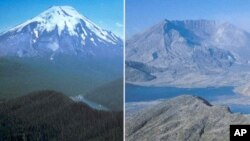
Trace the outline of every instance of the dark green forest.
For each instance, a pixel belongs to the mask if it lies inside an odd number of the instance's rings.
[[[117,111],[122,111],[123,109],[123,80],[124,79],[120,78],[99,87],[90,92],[85,95],[86,98],[97,103],[99,103],[103,105],[112,110]]]
[[[92,109],[86,105],[82,103],[77,103],[73,101],[67,96],[59,92],[51,91],[44,91],[34,92],[24,96],[0,102],[0,141],[84,141],[123,141],[123,112],[100,111]]]

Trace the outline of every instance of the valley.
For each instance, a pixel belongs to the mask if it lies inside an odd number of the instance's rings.
[[[249,92],[249,87],[248,82],[250,78],[250,69],[248,52],[250,52],[249,44],[250,38],[250,33],[228,22],[222,22],[202,19],[198,20],[170,20],[166,19],[137,34],[136,34],[126,41],[126,87],[126,101],[130,99],[143,101],[144,100],[167,99],[184,94],[199,96],[213,103],[215,98],[220,99],[215,101],[218,104],[224,104],[232,108],[239,110],[240,104],[244,110],[237,112],[249,113],[245,107],[249,107],[250,103],[247,96]]]
[[[126,94],[125,98],[126,104],[126,138],[128,141],[147,140],[152,140],[159,141],[163,140],[180,141],[210,141],[214,140],[225,141],[229,141],[229,125],[234,124],[249,124],[250,105],[249,88],[250,73],[249,54],[250,33],[243,29],[227,22],[200,19],[196,20],[170,20],[166,19],[133,36],[126,41],[126,60],[125,64],[126,76]]]
[[[77,10],[70,6],[51,6],[40,14],[4,32],[0,33],[0,141],[12,140],[31,141],[80,141],[84,140],[93,141],[104,141],[106,140],[115,141],[123,139],[123,80],[123,42],[120,38],[110,31],[103,29],[81,14]]]
[[[103,29],[81,14],[77,10],[70,6],[52,6],[34,17],[0,34],[0,99],[5,100],[25,95],[34,91],[45,90],[53,90],[62,92],[69,97],[91,95],[95,90],[108,84],[115,80],[120,79],[123,74],[123,53],[122,40],[110,31]],[[121,90],[122,86],[118,88],[110,94],[110,97],[101,97],[121,102],[122,94]],[[103,104],[100,99],[96,97],[90,101]],[[110,87],[104,89],[103,94],[109,93],[112,88]],[[117,95],[112,99],[112,95]],[[113,104],[112,107],[108,106],[110,108],[115,107]],[[108,105],[107,101],[104,106]]]
[[[234,92],[234,88],[232,87],[217,87],[195,88],[188,88],[166,87],[152,87],[139,86],[128,84],[126,86],[126,97],[125,97],[127,106],[128,105],[132,104],[149,103],[154,103],[156,101],[168,100],[182,95],[188,95],[197,96],[202,98],[206,100],[210,103],[214,105],[222,105],[230,108],[231,111],[235,113],[250,114],[250,97],[240,95]],[[149,107],[153,107],[153,104],[152,105],[148,104]]]
[[[39,58],[0,58],[0,79],[1,99],[7,99],[19,96],[24,95],[33,91],[40,90],[48,89],[60,91],[64,93],[69,96],[73,96],[81,94],[84,95],[89,92],[93,90],[99,86],[106,84],[118,78],[122,75],[122,65],[121,61],[113,61],[113,59],[106,59],[103,61],[100,59],[79,57],[65,56],[51,61],[47,59]]]

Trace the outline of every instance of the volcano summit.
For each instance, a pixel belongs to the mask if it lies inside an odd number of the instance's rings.
[[[76,11],[73,7],[67,6],[53,6],[48,9],[37,16],[7,31],[0,34],[0,56],[16,56],[20,57],[43,56],[48,56],[52,58],[56,55],[60,54],[81,55],[113,55],[106,52],[111,52],[115,54],[122,51],[122,40],[110,31],[105,30],[101,28],[87,18]]]

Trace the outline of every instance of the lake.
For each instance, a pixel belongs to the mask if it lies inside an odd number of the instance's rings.
[[[233,91],[234,87],[218,87],[196,88],[187,88],[165,87],[152,87],[140,86],[128,84],[126,84],[126,92],[125,101],[128,102],[135,102],[150,101],[162,99],[167,99],[182,95],[184,94],[189,95],[198,96],[203,98],[210,102],[210,103],[218,105],[223,105],[228,106],[231,110],[233,112],[238,112],[246,114],[250,114],[250,97],[247,97],[236,94]],[[241,101],[244,100],[244,102]]]

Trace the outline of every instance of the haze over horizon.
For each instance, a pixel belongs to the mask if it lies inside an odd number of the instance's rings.
[[[128,38],[137,33],[141,32],[150,27],[166,19],[171,20],[199,20],[197,19],[215,20],[221,22],[229,22],[236,26],[246,30],[249,32],[250,30],[250,18],[249,20],[250,11],[249,7],[250,5],[250,1],[225,0],[219,0],[221,1],[213,0],[202,0],[204,1],[196,0],[189,0],[185,1],[181,0],[144,0],[143,2],[143,6],[141,6],[142,3],[139,3],[133,0],[126,0],[126,37]]]

